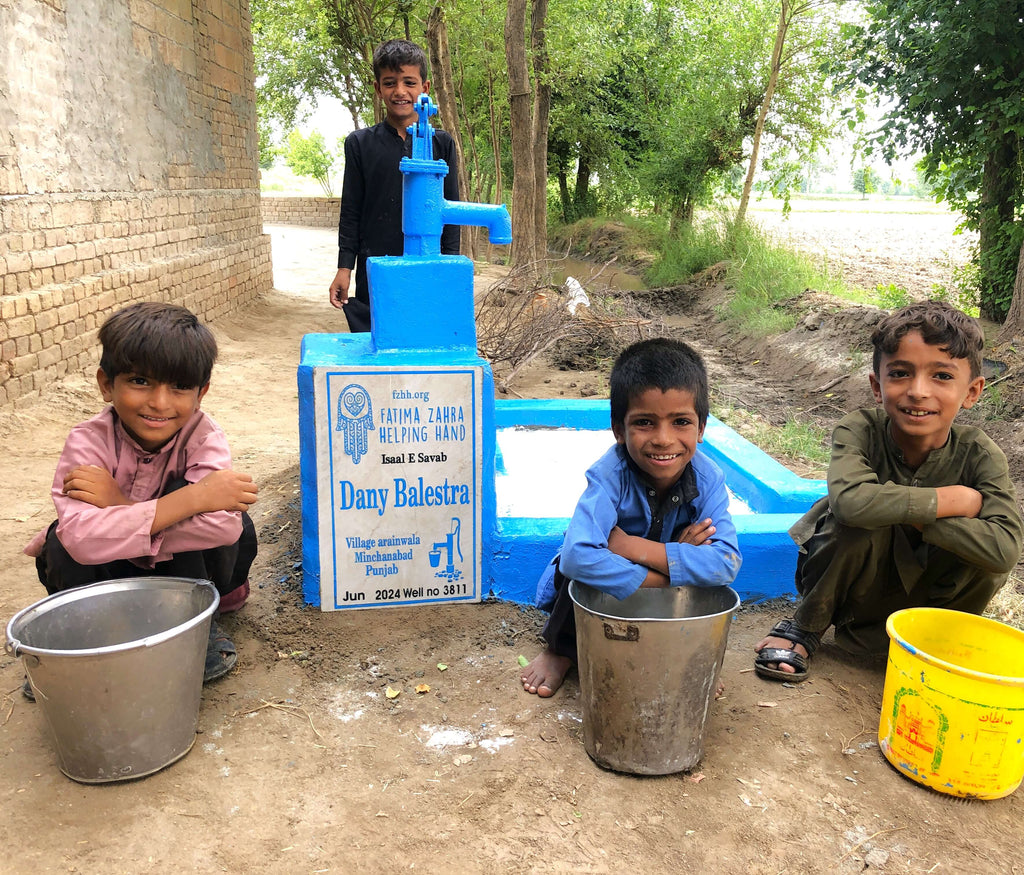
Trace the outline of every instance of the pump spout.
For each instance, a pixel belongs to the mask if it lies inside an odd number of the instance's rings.
[[[505,205],[484,204],[480,203],[444,200],[442,208],[442,224],[481,226],[488,229],[489,243],[505,245],[512,243],[511,222],[509,213]]]

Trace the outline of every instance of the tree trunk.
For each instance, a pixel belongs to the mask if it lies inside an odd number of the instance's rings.
[[[534,136],[533,129],[532,92],[530,86],[525,47],[525,26],[526,0],[508,0],[504,31],[506,60],[508,69],[511,122],[511,142],[513,166],[512,217],[513,240],[510,258],[514,267],[524,267],[537,263],[537,244],[535,232],[535,210],[536,176],[533,149]]]
[[[442,4],[438,1],[429,14],[427,22],[427,34],[431,57],[432,81],[443,126],[454,140],[460,194],[463,199],[469,199],[469,185],[456,101],[446,23]],[[463,234],[461,252],[471,259],[475,259],[475,235]]]
[[[480,161],[476,146],[476,138],[472,120],[469,115],[465,114],[463,120],[466,136],[469,146],[469,158],[466,169],[467,180],[472,180],[472,186],[468,194],[464,192],[463,196],[476,202],[484,202],[481,180],[483,176],[480,166]],[[465,79],[464,70],[460,59],[459,66],[459,76],[456,81],[457,104],[462,107],[466,107],[463,87]]]
[[[575,220],[589,214],[588,204],[589,194],[589,184],[591,172],[590,164],[584,148],[581,147],[577,163],[577,170],[573,197]]]
[[[487,79],[491,142],[492,151],[494,159],[495,202],[504,203],[504,193],[503,176],[501,164],[501,143],[499,133],[499,111],[494,98],[494,81],[493,72],[488,66],[488,75]]]
[[[1024,340],[1024,242],[1022,242],[1017,265],[1012,300],[1004,323],[997,337],[998,342],[1016,341],[1018,338]]]
[[[981,296],[979,307],[982,316],[998,322],[1003,320],[1003,304],[1012,294],[1010,279],[1013,273],[1005,251],[1005,229],[1012,224],[1015,199],[1013,171],[1016,154],[1015,142],[1012,134],[995,146],[985,159],[980,197],[979,246],[979,265],[981,272]]]
[[[557,176],[563,223],[567,224],[571,224],[572,220],[572,209],[567,181],[567,175],[564,167],[560,166],[557,172]]]
[[[534,232],[538,259],[545,257],[547,252],[547,193],[548,161],[547,154],[551,93],[549,81],[549,59],[547,50],[545,29],[548,0],[533,0],[531,12],[531,46],[533,65],[535,92],[533,120],[533,151],[535,192],[534,199]]]
[[[774,43],[767,87],[760,108],[753,136],[751,155],[735,222],[737,230],[742,226],[749,201],[757,165],[760,143],[769,109],[779,78],[782,62],[782,54],[787,32],[792,18],[792,8],[789,0],[782,0],[779,20]]]
[[[488,101],[489,107],[491,145],[494,161],[494,184],[493,201],[489,191],[487,200],[496,203],[504,203],[505,197],[504,183],[501,162],[500,122],[499,109],[495,101],[494,88],[494,74],[488,62],[487,75]],[[486,250],[488,262],[491,260],[491,250],[489,242]],[[515,230],[512,236],[515,240]]]

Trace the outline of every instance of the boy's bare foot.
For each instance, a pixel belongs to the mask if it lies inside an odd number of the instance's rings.
[[[521,681],[526,692],[537,695],[544,698],[552,696],[561,686],[568,671],[573,661],[567,657],[559,655],[548,648],[533,659],[521,672]]]

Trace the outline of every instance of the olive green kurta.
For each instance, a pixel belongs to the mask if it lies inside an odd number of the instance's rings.
[[[794,618],[799,627],[820,633],[835,624],[837,643],[858,652],[882,652],[888,647],[884,624],[890,613],[908,607],[929,606],[981,613],[1020,557],[1024,527],[1004,453],[981,429],[955,424],[944,447],[933,451],[917,470],[908,467],[890,433],[888,416],[881,408],[858,410],[842,418],[833,432],[827,496],[819,500],[789,531],[800,548],[795,585],[802,598]],[[937,486],[964,485],[979,490],[984,500],[979,516],[936,519]]]

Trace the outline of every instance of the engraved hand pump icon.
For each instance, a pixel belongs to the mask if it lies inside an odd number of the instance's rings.
[[[454,566],[454,556],[457,552],[460,563],[464,561],[461,551],[460,540],[461,524],[459,519],[453,517],[451,530],[446,536],[445,540],[440,542],[434,542],[429,553],[430,567],[439,568],[442,549],[446,551],[446,565],[444,569],[436,573],[435,577],[445,578],[450,581],[459,579],[462,575],[461,570],[456,570]]]

